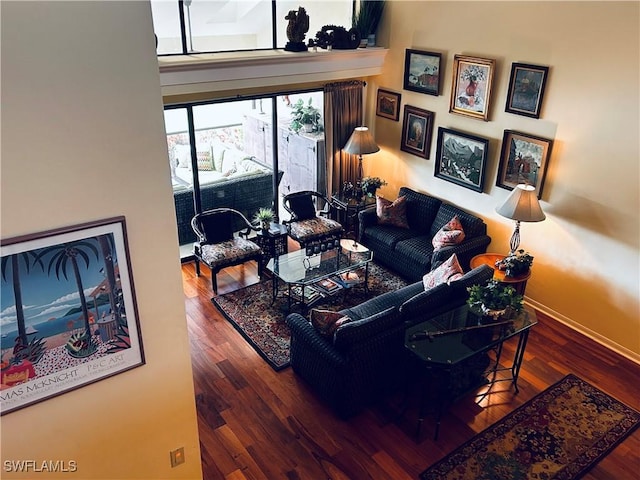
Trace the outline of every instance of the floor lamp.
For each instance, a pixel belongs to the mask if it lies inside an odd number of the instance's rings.
[[[369,130],[368,127],[360,126],[361,127],[356,127],[343,149],[347,153],[355,155],[358,155],[358,175],[355,194],[360,197],[362,196],[363,160],[363,155],[375,153],[380,150]]]
[[[546,217],[540,206],[534,186],[526,184],[518,184],[513,190],[502,205],[496,208],[496,212],[505,217],[516,221],[515,229],[510,241],[510,255],[515,253],[520,243],[520,222],[537,222],[545,220]]]

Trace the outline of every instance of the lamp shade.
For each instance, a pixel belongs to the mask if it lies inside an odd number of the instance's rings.
[[[358,155],[371,154],[379,151],[380,149],[373,138],[368,128],[369,127],[361,126],[360,127],[356,127],[343,149],[346,153]]]
[[[535,189],[532,185],[518,184],[513,190],[502,205],[496,208],[496,212],[504,217],[518,221],[527,222],[537,222],[545,220],[546,216],[542,210],[536,194]]]

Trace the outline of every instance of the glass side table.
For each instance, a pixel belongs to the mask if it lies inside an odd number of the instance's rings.
[[[334,194],[331,200],[333,205],[339,213],[338,216],[338,221],[342,224],[345,229],[345,232],[357,240],[359,232],[359,226],[358,215],[360,211],[375,205],[376,203],[376,198],[365,196],[360,199],[345,196],[344,194]]]
[[[488,389],[479,396],[483,399],[497,382],[510,381],[517,395],[518,391],[517,382],[524,355],[530,328],[537,323],[536,312],[527,306],[513,319],[493,321],[476,314],[465,305],[439,315],[409,328],[405,333],[405,347],[424,375],[416,436],[418,440],[427,407],[428,393],[435,403],[436,423],[434,441],[438,438],[441,419],[445,406],[483,386]],[[501,365],[504,342],[517,337],[518,343],[510,366]],[[506,378],[497,378],[497,372],[508,372]]]

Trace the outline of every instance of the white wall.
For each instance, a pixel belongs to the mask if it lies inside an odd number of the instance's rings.
[[[120,215],[126,216],[130,253],[146,361],[145,365],[1,417],[3,466],[5,460],[76,460],[79,471],[59,475],[2,473],[2,478],[61,477],[119,479],[200,478],[202,474],[174,212],[164,132],[162,103],[149,2],[2,2],[1,6],[2,24],[2,146],[1,233],[4,238]],[[184,445],[187,463],[170,469],[169,451]]]
[[[368,121],[383,152],[366,157],[365,173],[384,177],[390,184],[381,191],[391,198],[401,185],[408,185],[453,202],[484,217],[493,240],[488,250],[506,254],[514,224],[494,211],[510,192],[495,186],[503,130],[512,129],[554,140],[541,205],[548,217],[543,223],[522,223],[520,245],[536,257],[526,293],[530,302],[628,356],[640,361],[640,225],[638,217],[640,168],[639,141],[640,6],[639,2],[414,2],[389,1],[379,35],[382,44],[389,48],[382,76],[370,77]],[[491,140],[484,193],[477,193],[434,177],[437,126],[459,129]],[[488,123],[448,113],[454,54],[463,54],[496,59],[497,64]],[[426,160],[399,151],[402,121],[397,122],[374,116],[375,94],[379,86],[402,93],[402,103],[436,112],[430,159]],[[540,119],[533,119],[504,112],[511,62],[532,63],[551,67]],[[403,90],[404,58],[407,47],[443,53],[442,95],[436,97]]]

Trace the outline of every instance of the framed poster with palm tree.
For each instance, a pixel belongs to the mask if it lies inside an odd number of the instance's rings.
[[[0,301],[1,362],[0,379],[0,408],[2,415],[144,364],[144,356],[128,250],[124,216],[1,240]]]

